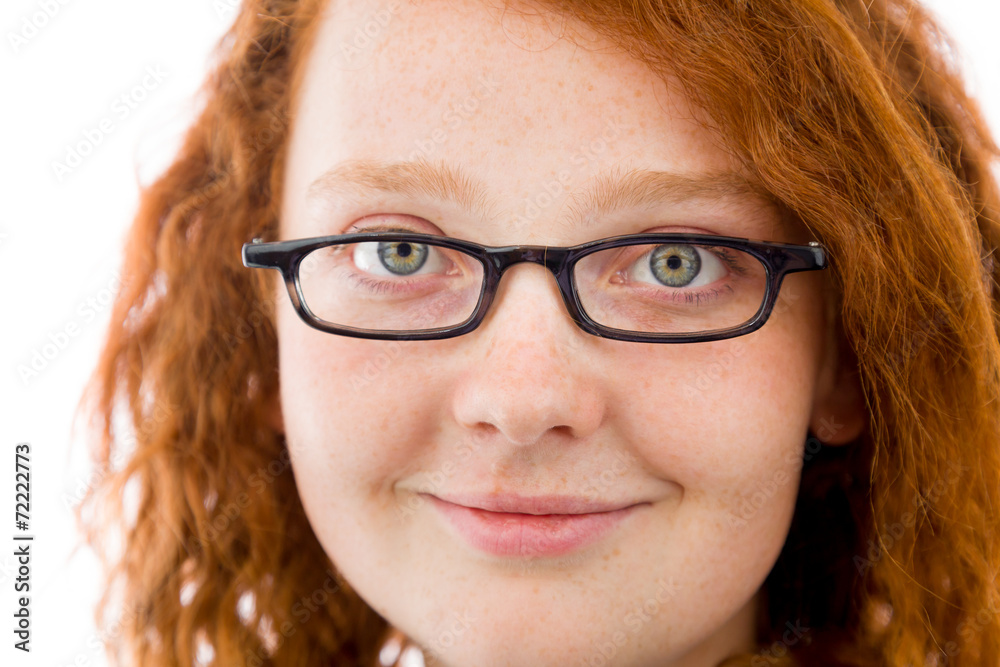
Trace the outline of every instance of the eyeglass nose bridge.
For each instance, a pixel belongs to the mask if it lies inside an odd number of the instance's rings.
[[[523,246],[510,246],[495,248],[486,248],[486,254],[496,271],[501,273],[515,264],[524,262],[540,264],[545,266],[555,273],[563,267],[568,253],[565,249],[554,248],[545,246],[525,245]]]
[[[597,329],[584,313],[572,284],[572,279],[567,268],[572,249],[546,246],[528,245],[484,248],[488,263],[482,300],[473,318],[469,323],[470,327],[477,327],[485,317],[497,293],[501,276],[511,267],[520,263],[530,263],[542,265],[552,273],[556,280],[563,301],[572,320],[583,330],[594,335],[600,335]]]

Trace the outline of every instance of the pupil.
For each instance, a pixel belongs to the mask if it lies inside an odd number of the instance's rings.
[[[397,249],[398,254],[403,257],[407,257],[411,251],[409,244],[400,244]]]
[[[675,270],[681,266],[682,260],[674,254],[667,260],[667,264],[668,268]]]

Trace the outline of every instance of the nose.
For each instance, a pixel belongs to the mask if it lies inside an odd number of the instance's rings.
[[[531,445],[558,433],[565,437],[586,438],[598,428],[604,417],[605,409],[598,365],[597,346],[606,342],[581,330],[569,316],[554,277],[544,266],[521,262],[504,273],[489,312],[478,328],[462,337],[467,347],[467,367],[454,396],[454,416],[466,428],[495,430],[509,444],[521,446]]]

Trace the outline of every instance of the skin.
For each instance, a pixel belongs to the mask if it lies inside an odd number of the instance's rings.
[[[475,332],[449,340],[406,342],[364,340],[326,334],[306,326],[279,293],[280,414],[304,508],[325,551],[368,604],[427,650],[428,661],[451,665],[635,665],[708,666],[739,650],[752,650],[759,588],[776,560],[790,527],[808,428],[829,444],[848,443],[860,433],[865,419],[854,375],[837,358],[825,271],[787,275],[775,313],[762,329],[740,338],[700,344],[662,345],[603,340],[579,329],[566,314],[554,277],[538,264],[518,264],[506,273],[488,317]],[[284,183],[280,236],[287,239],[343,233],[356,223],[387,222],[491,245],[530,244],[566,246],[620,234],[656,231],[688,231],[803,243],[810,235],[764,200],[714,198],[621,209],[600,215],[570,201],[602,178],[632,168],[699,174],[735,170],[736,164],[676,86],[565,18],[503,11],[483,3],[432,1],[411,4],[335,4],[320,24],[299,96]],[[475,550],[454,533],[421,491],[572,495],[646,504],[595,544],[559,557],[498,557]],[[487,217],[423,195],[345,194],[311,201],[310,185],[332,166],[349,159],[407,160],[415,157],[460,167],[482,185],[491,206]],[[344,50],[373,16],[390,17],[365,49]],[[544,184],[568,170],[563,191],[546,201]],[[474,97],[475,109],[457,117],[444,115]],[[527,200],[543,203],[530,219],[524,216]]]

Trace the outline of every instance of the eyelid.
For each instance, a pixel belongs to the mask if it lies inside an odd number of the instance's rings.
[[[716,231],[698,227],[681,225],[675,225],[671,226],[661,225],[661,226],[639,232],[643,234],[696,234],[716,236],[732,236],[732,234],[726,233],[720,233]]]
[[[361,219],[353,223],[344,233],[379,232],[394,232],[425,233],[437,236],[448,236],[437,230],[422,229],[422,227],[433,226],[433,224],[417,217],[404,214],[375,214]],[[404,226],[399,223],[382,223],[374,222],[363,224],[365,220],[372,219],[386,218],[389,217],[405,217],[419,221],[424,224],[408,226]]]
[[[403,213],[379,213],[366,216],[352,223],[343,233],[384,232],[425,233],[431,235],[452,238],[432,223],[421,217]],[[651,234],[699,234],[713,236],[742,236],[726,232],[720,232],[688,225],[659,225],[636,232],[627,232],[623,230],[605,236],[613,236],[628,233]],[[402,218],[415,221],[420,224],[407,225],[396,222],[378,222],[379,219],[392,218]],[[576,243],[581,243],[591,239],[581,239]],[[364,222],[371,219],[369,223]]]

